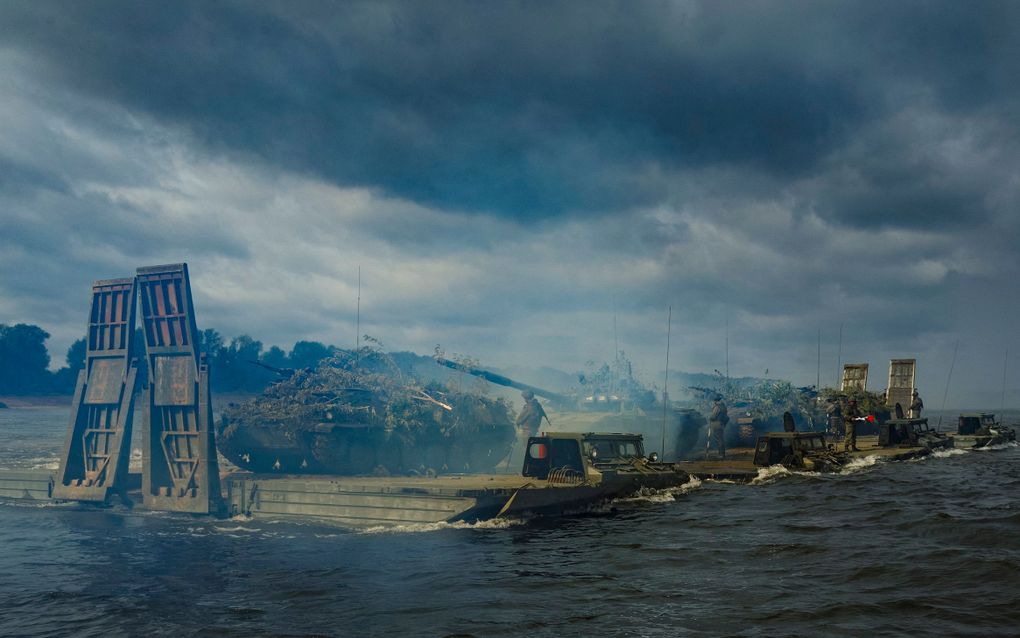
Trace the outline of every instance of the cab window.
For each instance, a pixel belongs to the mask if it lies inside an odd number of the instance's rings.
[[[570,468],[584,475],[584,466],[577,440],[570,439],[550,439],[549,444],[550,451],[549,458],[551,469]]]

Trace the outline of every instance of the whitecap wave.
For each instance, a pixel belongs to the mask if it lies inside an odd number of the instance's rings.
[[[396,525],[390,526],[386,525],[374,526],[356,530],[354,531],[359,534],[388,534],[423,533],[454,529],[459,530],[501,530],[524,524],[525,520],[514,518],[495,518],[474,523],[458,522],[442,522]]]
[[[879,461],[879,457],[876,455],[866,455],[868,456],[854,458],[841,469],[839,474],[846,475],[855,473],[866,470],[876,465]]]
[[[213,529],[218,532],[225,533],[236,533],[240,532],[247,533],[260,533],[262,528],[251,528],[240,525],[233,527],[226,527],[215,525],[213,525]]]
[[[10,468],[13,469],[22,469],[26,466],[34,470],[59,470],[60,459],[56,457],[34,457],[16,461],[22,468]]]
[[[931,458],[945,458],[967,454],[969,450],[957,448],[948,448],[935,450],[928,456]]]
[[[781,477],[795,474],[790,469],[782,465],[774,465],[758,469],[757,475],[750,482],[751,485],[756,485],[772,483]]]
[[[1015,448],[1020,447],[1020,443],[1016,441],[1009,441],[1004,443],[998,444],[975,448],[972,448],[973,451],[995,451]]]
[[[663,503],[675,501],[678,497],[686,494],[702,486],[702,481],[696,477],[691,476],[687,483],[673,487],[658,489],[643,489],[637,493],[624,497],[615,499],[610,503],[637,503],[641,502],[652,503]]]

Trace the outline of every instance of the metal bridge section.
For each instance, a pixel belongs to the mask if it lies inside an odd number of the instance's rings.
[[[887,405],[892,406],[899,402],[905,411],[910,406],[912,399],[912,392],[915,387],[916,359],[891,359],[890,364],[886,400]]]
[[[212,513],[220,509],[221,499],[209,386],[208,365],[199,356],[196,325],[187,264],[138,268],[137,275],[150,381],[148,389],[143,393],[144,417],[142,493],[145,506],[152,509],[198,513]]]
[[[865,391],[867,387],[869,364],[864,363],[862,364],[844,364],[842,380],[840,390],[843,392],[848,392],[856,390],[861,391]]]
[[[136,299],[134,279],[97,280],[93,285],[87,336],[85,366],[78,376],[63,457],[53,489],[53,497],[59,499],[104,502],[112,492],[126,492],[134,400],[138,379],[138,362],[133,351]]]

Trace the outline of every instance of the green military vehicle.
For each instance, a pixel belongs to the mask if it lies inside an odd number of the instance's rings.
[[[977,448],[1003,444],[1012,441],[1016,441],[1016,434],[1013,428],[1003,425],[996,421],[994,413],[968,413],[959,415],[957,433],[951,436],[955,448]]]
[[[825,435],[820,432],[770,432],[758,438],[753,461],[755,466],[762,467],[781,465],[790,469],[823,472],[832,472],[840,470],[851,459],[848,453],[835,450],[834,446],[826,442]]]
[[[658,489],[685,483],[688,475],[675,464],[660,462],[655,451],[645,457],[642,436],[638,434],[618,433],[578,433],[548,432],[528,439],[522,475],[555,483],[586,483],[605,484],[621,494],[645,488]]]
[[[296,476],[237,474],[228,477],[228,502],[231,515],[282,518],[312,518],[352,527],[474,521],[504,517],[523,518],[568,514],[647,489],[676,488],[690,481],[690,475],[675,464],[659,462],[654,453],[646,458],[640,434],[574,433],[556,432],[529,437],[521,474],[449,474],[429,477],[385,476]]]
[[[899,447],[903,448],[916,447],[923,447],[932,450],[953,447],[953,439],[948,436],[929,427],[927,418],[895,418],[879,424],[879,438],[878,443],[880,447]]]

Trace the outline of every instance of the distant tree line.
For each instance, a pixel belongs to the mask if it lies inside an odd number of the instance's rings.
[[[78,340],[69,348],[65,359],[67,365],[54,373],[48,369],[51,359],[44,342],[51,336],[40,327],[28,324],[5,325],[0,323],[0,395],[16,395],[62,394],[72,392],[78,373],[84,367],[85,349],[85,339]]]
[[[233,337],[228,343],[216,330],[208,329],[200,332],[199,347],[206,354],[210,367],[212,391],[227,392],[259,392],[274,380],[280,378],[278,374],[253,362],[281,370],[314,367],[337,350],[336,346],[310,341],[297,341],[288,353],[275,345],[264,351],[262,343],[248,335]]]
[[[247,335],[236,336],[227,341],[215,330],[208,329],[200,332],[199,346],[210,364],[212,390],[219,392],[259,392],[280,375],[251,362],[257,362],[279,369],[298,369],[316,366],[323,359],[331,355],[337,347],[311,341],[298,341],[288,353],[275,345],[264,351],[261,342]],[[38,326],[28,324],[0,325],[0,395],[17,396],[49,394],[71,394],[74,390],[79,371],[84,368],[86,349],[85,337],[78,339],[69,347],[65,356],[65,366],[54,372],[49,370],[51,358],[44,342],[51,336]],[[136,353],[145,353],[141,330],[137,329],[135,335]]]

